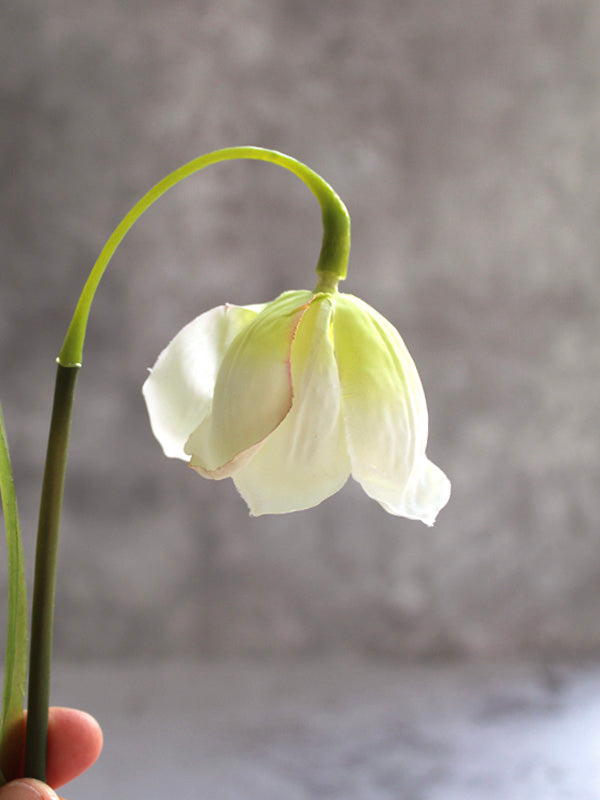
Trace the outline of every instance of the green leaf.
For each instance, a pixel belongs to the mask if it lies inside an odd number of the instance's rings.
[[[1,405],[0,406],[0,489],[6,529],[9,581],[8,591],[9,593],[4,682],[0,731],[0,784],[5,782],[4,775],[10,766],[14,764],[15,755],[14,748],[19,745],[19,730],[23,723],[23,709],[26,683],[27,663],[27,595],[25,577],[23,552],[15,490]]]

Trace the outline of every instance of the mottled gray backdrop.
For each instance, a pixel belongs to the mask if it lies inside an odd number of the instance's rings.
[[[202,152],[238,143],[278,148],[308,163],[335,186],[353,215],[353,248],[346,290],[361,296],[397,324],[419,366],[431,409],[429,455],[453,480],[453,497],[434,528],[388,516],[353,483],[317,509],[288,516],[251,519],[229,480],[212,485],[163,455],[149,431],[140,389],[148,367],[173,334],[194,316],[217,304],[267,301],[287,288],[311,288],[321,237],[319,209],[309,191],[289,173],[264,164],[232,163],[212,167],[179,187],[150,211],[120,248],[104,280],[93,309],[74,416],[60,560],[56,649],[61,658],[163,654],[190,655],[312,653],[334,648],[402,656],[600,650],[599,425],[600,299],[600,5],[594,0],[204,0],[113,0],[109,2],[10,0],[0,9],[1,175],[0,391],[13,453],[30,574],[37,503],[53,383],[54,361],[83,281],[109,233],[135,200],[167,172]]]

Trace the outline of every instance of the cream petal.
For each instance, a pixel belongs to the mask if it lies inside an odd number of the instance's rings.
[[[292,345],[300,321],[306,312],[311,296],[311,292],[287,292],[268,305],[232,342],[221,364],[216,381],[211,412],[191,434],[185,445],[185,452],[191,456],[190,465],[204,476],[218,479],[228,477],[250,458],[265,439],[284,419],[292,406],[292,394],[290,370],[290,357]]]
[[[387,482],[376,483],[372,481],[362,481],[362,487],[369,496],[378,501],[388,513],[412,519],[420,520],[431,527],[434,523],[437,515],[449,500],[451,489],[450,481],[441,469],[424,457],[422,461],[418,464],[403,492],[399,493],[397,487]]]
[[[425,397],[417,370],[398,332],[387,320],[362,301],[350,295],[338,295],[336,299],[334,317],[334,343],[340,378],[347,441],[352,465],[352,475],[361,485],[367,494],[378,501],[391,512],[431,522],[448,498],[438,474],[426,468],[424,477],[414,478],[425,459],[428,421]]]
[[[342,414],[339,381],[331,337],[332,303],[328,297],[317,296],[300,321],[291,349],[291,367],[293,398],[292,408],[282,422],[268,437],[246,465],[237,470],[233,476],[236,487],[249,506],[251,514],[284,513],[312,507],[342,488],[350,473],[350,463],[346,444]]]
[[[241,307],[230,305],[219,306],[204,313],[184,327],[161,353],[142,389],[149,415],[152,430],[167,456],[189,461],[189,456],[184,452],[183,447],[190,434],[210,411],[213,391],[219,367],[229,346],[238,333],[252,321],[263,308],[265,304]]]
[[[451,485],[450,481],[442,470],[425,457],[418,470],[415,471],[405,493],[403,515],[412,518],[421,520],[428,525],[433,525],[437,515],[449,500],[451,492]],[[392,510],[391,513],[399,513]]]

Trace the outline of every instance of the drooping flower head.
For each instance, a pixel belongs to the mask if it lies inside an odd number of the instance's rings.
[[[282,513],[312,507],[341,488],[351,474],[388,512],[432,523],[451,493],[448,479],[425,455],[428,421],[425,398],[417,370],[396,329],[370,306],[352,295],[338,293],[337,284],[346,277],[350,243],[350,220],[346,207],[330,185],[306,165],[282,153],[257,147],[234,147],[208,153],[175,170],[144,195],[113,232],[88,278],[58,359],[63,366],[79,365],[89,306],[101,276],[120,241],[139,216],[168,189],[186,177],[211,164],[238,158],[266,161],[290,170],[310,188],[322,207],[323,239],[316,271],[319,278],[315,291],[288,291],[268,304],[247,306],[224,305],[204,313],[180,331],[160,355],[143,389],[153,431],[167,456],[183,459],[202,476],[215,479],[231,477],[253,514]]]
[[[416,367],[395,327],[361,299],[335,291],[288,291],[269,304],[245,307],[226,305],[207,311],[181,330],[159,357],[143,389],[153,431],[167,456],[184,459],[202,476],[215,479],[231,477],[254,515],[287,512],[313,507],[340,489],[351,475],[388,512],[431,524],[450,496],[450,484],[443,472],[426,458],[428,419],[425,397]]]

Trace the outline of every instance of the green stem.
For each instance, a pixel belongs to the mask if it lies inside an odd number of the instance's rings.
[[[257,147],[232,147],[208,153],[189,162],[168,175],[145,194],[126,215],[108,239],[95,264],[83,289],[59,356],[59,363],[65,366],[81,365],[86,326],[93,297],[103,274],[114,253],[126,234],[137,220],[152,204],[177,183],[209,165],[228,160],[243,159],[266,161],[290,170],[307,185],[318,199],[322,212],[323,234],[321,251],[316,269],[320,279],[334,276],[335,282],[346,277],[350,243],[350,219],[345,206],[333,189],[316,173],[300,162],[282,153]]]
[[[73,397],[78,367],[65,367],[58,364],[55,391],[42,491],[38,531],[32,612],[28,706],[25,764],[25,776],[44,781],[46,777],[46,755],[55,587],[57,555],[61,510]]]
[[[49,695],[56,568],[60,518],[71,414],[76,376],[81,363],[87,322],[95,292],[107,266],[120,243],[136,221],[152,204],[177,183],[209,165],[228,160],[243,159],[266,161],[290,170],[308,186],[319,201],[322,213],[323,235],[321,251],[317,267],[319,291],[335,291],[338,281],[345,278],[350,245],[350,218],[343,203],[331,187],[319,175],[297,160],[276,151],[253,147],[233,147],[208,153],[193,160],[168,175],[145,194],[121,221],[106,242],[83,288],[58,358],[58,370],[42,492],[36,558],[33,599],[25,773],[29,777],[45,780]]]

